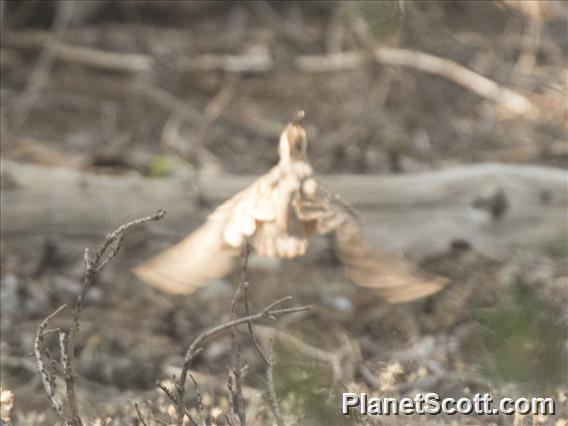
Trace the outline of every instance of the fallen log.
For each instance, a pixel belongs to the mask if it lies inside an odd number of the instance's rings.
[[[567,227],[566,211],[568,203],[568,176],[565,170],[546,167],[489,163],[455,167],[423,173],[400,175],[344,175],[322,176],[321,180],[360,210],[371,240],[384,249],[427,254],[445,250],[454,240],[465,240],[482,251],[500,256],[515,247],[542,247],[562,239]],[[3,240],[53,235],[81,238],[98,238],[118,223],[163,207],[168,211],[166,219],[147,228],[160,242],[177,240],[197,226],[208,212],[199,207],[197,195],[191,188],[197,186],[208,204],[214,206],[247,186],[255,178],[250,176],[228,176],[204,177],[195,182],[179,178],[146,178],[134,173],[120,176],[94,174],[71,169],[53,168],[2,160],[1,227]]]

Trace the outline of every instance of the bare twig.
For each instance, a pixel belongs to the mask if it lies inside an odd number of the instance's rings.
[[[242,426],[246,419],[243,408],[244,402],[244,398],[242,394],[242,388],[238,374],[240,374],[232,365],[229,369],[227,380],[227,389],[230,396],[229,405],[231,412],[227,417],[231,419],[231,422],[235,421],[240,426]]]
[[[413,67],[422,71],[442,76],[483,97],[489,99],[506,108],[513,113],[525,116],[533,115],[535,111],[534,105],[525,97],[507,88],[500,86],[495,82],[457,63],[450,60],[421,52],[413,51],[402,49],[381,48],[375,51],[375,57],[378,61],[389,64]]]
[[[75,378],[71,362],[72,358],[70,354],[69,341],[69,337],[70,333],[67,331],[63,331],[59,333],[60,357],[60,361],[63,367],[63,374],[66,387],[66,394],[72,421],[73,424],[82,424],[82,422],[79,414],[75,386]]]
[[[44,337],[44,331],[51,319],[52,319],[64,309],[68,306],[66,305],[62,305],[44,319],[38,328],[36,334],[34,341],[34,353],[38,370],[46,393],[51,406],[61,421],[66,425],[70,423],[69,420],[63,412],[60,404],[55,397],[55,381],[52,374],[47,369],[43,360],[40,345]]]
[[[158,383],[157,385],[159,389],[163,391],[166,396],[175,404],[177,404],[177,399],[175,395],[167,388],[167,386],[162,383]]]
[[[249,334],[250,334],[254,345],[259,355],[265,364],[268,365],[268,360],[261,348],[255,333],[253,329],[252,322],[247,323]],[[249,283],[245,282],[244,288],[244,292],[245,308],[246,315],[250,315],[250,312],[248,302],[248,293]]]
[[[86,269],[83,280],[81,290],[75,303],[73,314],[73,322],[69,338],[69,345],[71,352],[74,348],[76,335],[79,329],[79,320],[85,297],[87,292],[94,282],[97,273],[101,271],[111,259],[117,255],[121,247],[125,231],[134,226],[147,222],[161,219],[165,214],[165,210],[161,209],[153,215],[130,221],[120,226],[114,231],[108,235],[100,248],[95,254],[93,259],[90,258],[88,249],[85,250],[84,259]],[[110,248],[110,253],[106,253]]]
[[[243,264],[241,272],[241,282],[243,286],[244,290],[244,300],[245,312],[247,316],[250,316],[250,310],[248,300],[248,290],[250,285],[246,278],[246,270],[248,262],[249,250],[248,244],[245,250],[245,252]],[[251,336],[254,345],[261,358],[267,367],[269,364],[268,359],[264,354],[262,350],[253,329],[252,321],[247,324],[249,333]]]
[[[141,412],[139,408],[139,406],[137,402],[134,402],[134,405],[137,416],[138,419],[143,426],[147,426],[147,424],[143,417]]]
[[[184,407],[185,386],[189,370],[191,366],[194,357],[197,352],[199,347],[203,341],[214,335],[231,328],[240,325],[258,321],[267,318],[274,319],[278,316],[298,312],[310,310],[312,306],[303,306],[287,308],[274,309],[279,305],[292,299],[290,296],[279,299],[265,307],[263,310],[255,314],[249,315],[226,322],[210,329],[197,336],[190,345],[186,352],[179,380],[176,384],[176,388],[177,394],[176,398],[178,406]],[[183,418],[178,418],[178,422],[183,422]]]
[[[34,344],[34,352],[39,372],[47,395],[51,405],[61,421],[66,425],[78,426],[83,424],[79,412],[76,395],[76,379],[73,370],[73,364],[76,340],[80,325],[80,316],[83,306],[86,293],[93,284],[97,274],[119,252],[125,231],[134,226],[153,220],[159,220],[165,215],[165,211],[161,209],[153,215],[131,221],[120,226],[106,238],[100,249],[96,252],[94,258],[90,258],[88,248],[85,252],[84,260],[86,268],[80,292],[75,302],[71,327],[69,331],[59,331],[60,360],[62,365],[66,391],[67,403],[69,407],[70,419],[64,414],[60,404],[54,397],[55,389],[55,377],[46,370],[42,357],[40,347],[48,322],[67,305],[64,305],[44,319],[38,328]]]
[[[174,393],[165,385],[162,383],[158,383],[157,385],[160,390],[169,398],[176,407],[178,406],[178,399]],[[184,408],[184,410],[182,414],[182,418],[183,420],[183,415],[187,416],[190,421],[194,426],[198,426],[197,422],[189,412],[188,410]],[[176,383],[175,376],[174,374],[173,380],[174,384]],[[179,417],[177,413],[175,414]]]
[[[72,372],[76,340],[80,325],[80,316],[83,306],[85,297],[87,292],[94,282],[97,274],[106,266],[111,259],[117,255],[121,247],[125,231],[132,227],[149,221],[161,219],[165,214],[165,210],[161,209],[153,215],[130,221],[118,227],[115,231],[108,235],[101,247],[95,254],[94,258],[90,260],[88,248],[85,251],[84,260],[86,269],[83,280],[81,290],[76,300],[73,312],[72,326],[69,332],[66,348],[66,352],[68,357],[67,361]],[[73,374],[65,375],[65,379],[67,395],[72,397],[75,393],[75,378]],[[72,406],[71,413],[77,413],[77,417],[73,420],[81,424],[78,415],[78,410],[74,399],[67,399]]]
[[[205,408],[203,404],[203,399],[198,385],[196,380],[195,379],[192,374],[188,374],[193,383],[195,389],[197,402],[197,406],[201,415],[203,419],[205,418]],[[203,420],[203,423],[204,424],[205,424],[205,420]]]
[[[241,376],[242,366],[239,341],[235,326],[231,328],[232,364],[229,375],[228,384],[228,388],[231,398],[231,407],[234,414],[238,417],[240,426],[246,425],[246,416],[244,410],[244,399],[242,389]],[[240,298],[245,282],[246,269],[249,249],[247,244],[242,255],[241,276],[231,302],[231,321],[237,317],[237,304]]]

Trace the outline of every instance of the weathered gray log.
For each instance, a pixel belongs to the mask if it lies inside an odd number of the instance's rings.
[[[401,250],[422,254],[443,251],[455,239],[464,239],[486,253],[501,255],[515,247],[545,246],[565,238],[567,228],[568,176],[565,170],[545,167],[498,164],[478,164],[416,174],[375,176],[365,175],[344,175],[322,176],[321,180],[357,207],[361,211],[370,240],[387,250]],[[68,169],[53,168],[2,160],[1,227],[3,240],[56,234],[65,237],[99,237],[118,224],[135,217],[153,212],[161,206],[169,212],[163,221],[151,225],[151,232],[162,240],[174,241],[197,226],[207,213],[199,207],[191,184],[197,184],[207,201],[214,206],[247,186],[255,177],[225,176],[202,178],[197,182],[179,178],[146,178],[135,174],[118,176],[100,175]]]

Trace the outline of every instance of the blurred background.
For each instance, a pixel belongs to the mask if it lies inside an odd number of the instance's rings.
[[[455,397],[488,392],[494,397],[553,396],[566,417],[568,363],[567,208],[568,5],[560,1],[245,1],[1,1],[0,55],[2,192],[1,351],[2,389],[13,393],[14,407],[3,401],[2,415],[18,424],[53,424],[53,419],[30,353],[37,324],[58,306],[73,301],[80,288],[84,247],[97,248],[106,234],[125,221],[166,208],[167,218],[129,233],[119,256],[103,271],[87,297],[76,360],[81,409],[85,419],[110,418],[109,424],[137,424],[132,401],[139,401],[149,424],[171,421],[166,400],[154,384],[179,372],[183,352],[198,333],[228,318],[237,276],[218,280],[189,298],[173,298],[142,285],[129,272],[131,267],[191,232],[215,206],[276,164],[278,136],[296,109],[305,109],[310,158],[315,170],[361,211],[370,240],[385,251],[404,253],[423,269],[450,277],[451,286],[426,300],[404,305],[387,305],[347,281],[324,239],[304,258],[282,263],[252,256],[248,272],[253,306],[259,309],[282,295],[292,295],[297,303],[313,303],[314,311],[279,322],[279,333],[264,325],[257,330],[261,339],[276,335],[275,386],[287,424],[347,424],[356,420],[339,416],[340,392],[346,391],[406,397],[420,391]],[[208,410],[230,411],[226,379],[231,357],[231,340],[224,336],[210,342],[193,365]],[[262,364],[247,334],[241,336],[242,357],[248,366],[244,380],[249,424],[273,424]],[[551,424],[559,418],[527,418],[527,424]],[[487,423],[495,418],[461,418],[462,423]],[[53,323],[62,327],[69,319],[64,315]]]

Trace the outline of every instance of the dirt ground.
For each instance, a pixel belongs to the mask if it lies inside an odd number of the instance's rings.
[[[278,135],[296,109],[305,109],[312,165],[319,174],[389,175],[431,171],[451,166],[493,162],[521,164],[566,170],[568,160],[567,113],[568,10],[563,2],[482,1],[270,2],[93,1],[87,2],[2,1],[1,66],[1,159],[121,178],[132,175],[158,179],[183,178],[194,193],[198,176],[260,175],[276,163]],[[509,248],[506,260],[494,258],[463,241],[418,259],[421,269],[449,277],[452,284],[438,294],[410,304],[390,305],[349,283],[326,240],[319,241],[323,249],[294,261],[272,262],[252,255],[247,270],[251,311],[256,312],[281,297],[294,296],[288,306],[313,305],[313,310],[259,323],[256,334],[264,351],[273,346],[274,369],[271,381],[246,327],[209,339],[191,365],[198,387],[188,385],[187,405],[192,417],[207,424],[240,424],[234,386],[241,382],[247,424],[278,424],[269,383],[273,382],[282,424],[566,424],[568,420],[568,243],[565,225],[551,241]],[[85,299],[74,362],[80,413],[85,424],[175,424],[175,406],[156,383],[171,385],[172,374],[179,376],[185,350],[200,332],[231,319],[231,302],[239,277],[239,271],[188,297],[171,296],[142,285],[129,273],[132,266],[179,238],[202,220],[213,207],[197,196],[189,226],[159,240],[145,241],[135,230],[127,234],[119,255],[97,276]],[[12,224],[2,221],[1,322],[2,424],[27,425],[55,424],[57,420],[47,398],[32,353],[36,330],[41,321],[63,303],[72,305],[80,290],[84,273],[83,248],[97,249],[110,229],[87,229],[72,236],[37,231],[10,233]],[[494,397],[552,397],[558,402],[556,416],[482,416],[342,417],[338,411],[342,391],[394,397],[413,396],[419,391],[457,398],[488,392]],[[391,56],[373,55],[380,48],[421,52],[451,61],[458,73],[426,72],[419,65],[394,63]],[[72,317],[69,309],[51,321],[49,328],[68,329]],[[56,398],[65,402],[63,372],[57,367]],[[57,339],[53,332],[42,344],[58,355]],[[468,86],[464,68],[486,79]],[[338,60],[330,62],[312,60],[335,55]],[[491,83],[493,89],[483,92],[478,87]],[[13,189],[3,178],[2,192]],[[341,52],[358,56],[354,63]],[[15,406],[8,410],[11,391]]]

